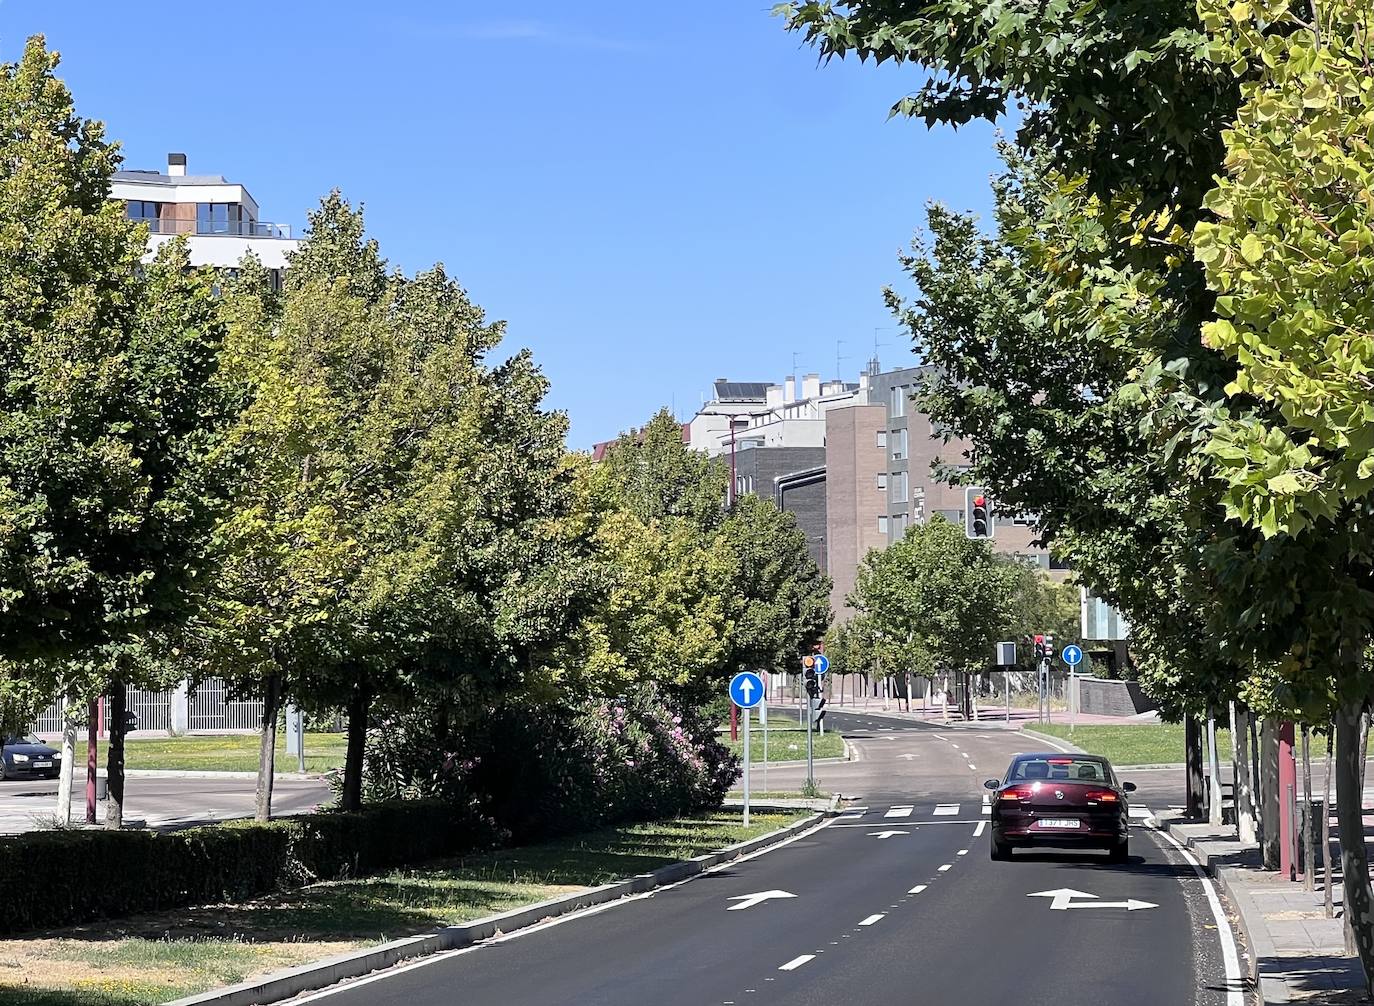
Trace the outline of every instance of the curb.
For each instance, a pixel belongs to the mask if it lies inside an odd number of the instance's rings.
[[[1248,894],[1232,881],[1233,868],[1217,865],[1213,856],[1202,851],[1193,837],[1177,834],[1177,839],[1192,853],[1203,869],[1217,884],[1236,909],[1236,918],[1249,952],[1246,968],[1249,978],[1260,992],[1262,1004],[1290,1002],[1286,984],[1261,977],[1258,970],[1260,960],[1277,958],[1278,954],[1265,926],[1257,923],[1263,916]],[[1162,832],[1171,832],[1176,819],[1151,816],[1149,827]]]
[[[1186,763],[1154,763],[1132,764],[1118,764],[1114,762],[1113,766],[1119,770],[1149,771],[1156,770],[1184,770],[1186,767]]]
[[[226,780],[257,780],[257,772],[246,771],[179,770],[125,770],[125,778]],[[305,781],[320,782],[325,780],[325,775],[318,773],[273,773],[274,782]]]
[[[1066,753],[1072,753],[1087,754],[1085,750],[1061,738],[1041,733],[1021,726],[1019,732],[1027,736],[1041,740]]]
[[[164,1006],[256,1006],[277,1002],[388,968],[400,962],[472,945],[500,934],[507,934],[552,918],[687,880],[721,864],[765,849],[820,826],[835,813],[833,809],[816,814],[773,832],[621,881],[455,926],[443,927],[434,934],[396,940],[368,950],[346,954],[278,972],[253,981],[174,1000]]]

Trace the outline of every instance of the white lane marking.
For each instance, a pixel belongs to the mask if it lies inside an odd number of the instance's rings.
[[[1167,840],[1190,865],[1201,882],[1219,935],[1227,981],[1227,1006],[1244,1006],[1244,998],[1238,954],[1234,934],[1223,910],[1212,883],[1193,856],[1169,833],[1151,829],[1156,834]]]
[[[914,810],[914,806],[893,806],[884,815],[885,818],[899,818],[910,817]]]
[[[983,834],[988,822],[980,820],[975,828],[973,833],[974,837],[979,837]]]
[[[838,817],[837,820],[841,822],[854,821],[862,820],[864,814],[861,813],[857,814],[845,814]]]
[[[959,745],[952,742],[950,742],[952,748],[956,749],[954,750],[959,750]]]
[[[877,837],[881,840],[888,840],[895,836],[902,835],[908,835],[909,831],[899,830],[885,830],[883,831],[869,833],[870,837]]]
[[[745,910],[772,899],[786,899],[795,898],[796,895],[779,889],[745,895],[735,896],[726,899],[737,903],[727,907],[727,911]]]
[[[933,816],[953,816],[959,814],[960,804],[941,804],[936,806],[933,812]]]
[[[1142,806],[1133,806],[1129,808],[1129,817],[1133,819],[1146,819],[1153,816],[1148,807]]]
[[[816,955],[812,954],[805,954],[799,956],[779,967],[778,971],[790,971],[795,969],[814,959]]]
[[[960,849],[957,854],[959,856],[964,856],[968,854],[969,849]]]
[[[921,884],[923,885],[918,885],[909,890],[908,894],[918,894],[922,892],[927,889],[927,885]]]
[[[1071,749],[1063,746],[1056,742],[1042,737],[1038,736],[1034,739],[1038,742],[1042,742],[1049,745],[1059,751],[1065,753],[1073,753]]]
[[[877,913],[870,916],[859,922],[859,926],[871,926],[885,917],[885,913]]]
[[[938,872],[943,872],[947,871],[951,869],[951,864],[945,864],[938,867]]]
[[[969,762],[968,767],[972,770],[976,770],[976,765],[971,762]]]
[[[446,961],[453,957],[471,953],[492,945],[512,941],[534,933],[642,900],[685,885],[703,876],[737,868],[739,864],[762,856],[797,842],[831,826],[830,820],[822,820],[814,826],[775,844],[718,865],[678,882],[661,886],[640,894],[632,895],[553,918],[531,926],[452,950],[431,955],[409,963],[397,965],[350,982],[346,982],[296,999],[293,1006],[317,1001],[407,972]]]

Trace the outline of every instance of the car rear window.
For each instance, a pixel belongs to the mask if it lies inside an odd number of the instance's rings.
[[[1065,781],[1076,781],[1106,783],[1112,783],[1111,774],[1105,763],[1098,759],[1069,756],[1059,757],[1032,757],[1018,760],[1012,767],[1009,778],[1013,781],[1045,779]]]

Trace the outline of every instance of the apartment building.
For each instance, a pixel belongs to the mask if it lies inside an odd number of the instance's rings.
[[[111,197],[124,203],[128,217],[149,226],[149,254],[154,254],[160,245],[178,236],[185,236],[192,265],[234,269],[248,253],[255,254],[279,285],[290,255],[298,245],[288,226],[261,220],[259,205],[243,184],[230,182],[221,175],[189,175],[185,153],[170,153],[165,170],[119,170],[112,176]]]

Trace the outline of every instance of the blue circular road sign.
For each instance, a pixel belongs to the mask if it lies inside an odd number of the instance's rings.
[[[1081,649],[1078,645],[1070,644],[1063,648],[1061,652],[1061,657],[1063,661],[1071,666],[1076,666],[1083,660],[1083,654]]]
[[[754,672],[745,671],[737,674],[730,680],[729,691],[730,697],[736,706],[747,709],[755,707],[763,701],[764,695],[764,684],[762,678]]]
[[[828,671],[829,663],[828,658],[823,654],[816,654],[812,656],[813,664],[813,668],[818,675],[823,675]]]

